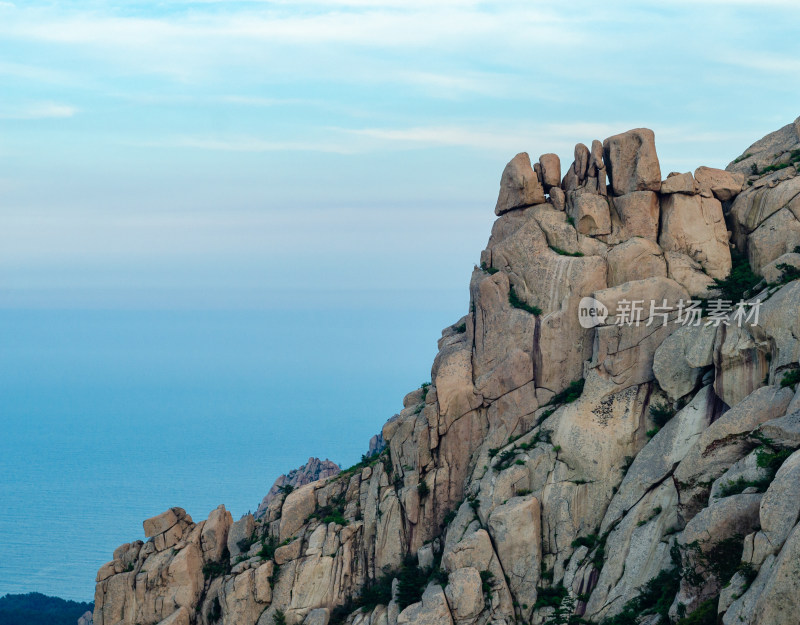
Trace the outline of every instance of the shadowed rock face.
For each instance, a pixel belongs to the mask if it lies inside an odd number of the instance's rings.
[[[702,167],[662,179],[652,130],[637,129],[575,146],[574,161],[564,168],[556,155],[547,152],[532,166],[527,152],[516,155],[502,173],[494,227],[469,284],[470,306],[465,315],[442,332],[429,386],[409,392],[399,413],[388,420],[360,464],[343,472],[331,462],[315,459],[277,480],[255,513],[234,522],[222,506],[198,524],[177,507],[144,522],[146,540],[122,545],[97,575],[96,625],[249,625],[346,623],[350,625],[558,623],[573,615],[597,623],[626,609],[651,579],[673,618],[711,604],[726,624],[774,625],[795,622],[800,605],[800,509],[797,502],[800,397],[791,388],[800,355],[800,284],[785,273],[800,242],[800,120],[757,142],[725,171]],[[768,282],[746,294],[762,307],[759,322],[685,324],[684,301],[703,296],[732,270],[729,238]],[[593,297],[608,314],[581,324],[586,297]],[[630,304],[643,302],[633,324]],[[413,570],[409,557],[426,569]]]

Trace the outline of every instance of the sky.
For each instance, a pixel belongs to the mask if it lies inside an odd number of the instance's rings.
[[[795,0],[546,3],[533,1],[478,2],[471,0],[99,1],[3,1],[0,11],[0,307],[276,307],[298,305],[297,292],[323,295],[332,306],[400,306],[410,292],[428,302],[464,293],[469,273],[487,239],[502,166],[518,152],[557,152],[568,166],[574,145],[640,126],[654,128],[663,172],[691,170],[702,164],[723,167],[756,139],[800,115],[800,7]]]
[[[401,408],[402,395],[428,379],[439,331],[468,311],[469,276],[489,236],[501,172],[516,153],[558,153],[566,170],[575,146],[641,126],[654,129],[663,173],[725,166],[755,140],[800,116],[800,4],[795,0],[699,0],[584,2],[439,0],[111,1],[0,0],[0,429],[0,497],[5,504],[0,521],[0,592],[32,590],[89,600],[95,572],[118,544],[141,535],[141,519],[180,504],[198,519],[222,501],[238,516],[255,506],[277,476],[316,455],[351,465],[386,419]],[[51,542],[62,548],[31,567],[30,553],[47,553]]]

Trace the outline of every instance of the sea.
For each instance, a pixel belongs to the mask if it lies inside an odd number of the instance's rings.
[[[435,306],[426,305],[424,296],[404,299],[404,306],[326,306],[324,299],[303,298],[302,306],[273,309],[56,309],[45,307],[0,309],[0,595],[35,591],[74,600],[93,600],[95,573],[119,544],[143,538],[142,520],[178,505],[199,522],[219,504],[225,504],[236,520],[256,507],[277,476],[301,465],[312,455],[348,466],[356,463],[384,422],[402,408],[402,396],[428,380],[441,329],[456,321],[466,310],[465,294]]]

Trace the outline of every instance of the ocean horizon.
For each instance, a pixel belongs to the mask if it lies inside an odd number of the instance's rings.
[[[312,455],[348,466],[358,461],[386,420],[402,408],[402,395],[428,380],[440,330],[460,318],[467,294],[431,306],[412,295],[407,304],[372,308],[320,307],[232,310],[164,310],[12,308],[0,310],[0,390],[3,433],[0,442],[0,472],[4,476],[0,522],[0,594],[36,592],[79,601],[93,600],[95,572],[121,543],[143,538],[142,521],[172,506],[184,507],[197,523],[219,504],[225,504],[236,519],[256,508],[276,477],[305,463]]]

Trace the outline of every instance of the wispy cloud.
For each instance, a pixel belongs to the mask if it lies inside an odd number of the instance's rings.
[[[15,107],[11,106],[5,107],[0,107],[0,119],[13,120],[30,120],[47,119],[70,118],[77,114],[80,111],[75,107],[68,105],[52,102],[41,102]]]

